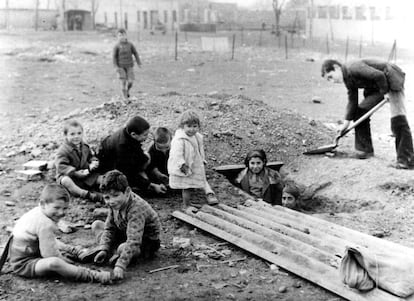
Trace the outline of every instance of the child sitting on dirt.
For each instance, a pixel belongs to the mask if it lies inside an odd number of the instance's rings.
[[[205,191],[208,205],[217,205],[218,201],[206,178],[205,167],[205,158],[203,140],[202,135],[198,132],[200,128],[200,118],[194,111],[188,110],[181,115],[179,123],[179,127],[176,131],[171,143],[170,156],[168,160],[169,184],[172,189],[182,189],[183,204],[183,208],[188,207],[193,193],[195,189]]]
[[[167,166],[170,150],[172,134],[167,128],[163,127],[158,127],[154,133],[154,142],[150,147],[148,151],[151,160],[147,168],[147,173],[150,179],[154,182],[161,183],[167,186],[169,180]]]
[[[264,201],[273,205],[282,205],[282,197],[283,185],[280,174],[276,171],[266,167],[267,160],[265,151],[258,149],[257,150],[253,150],[248,153],[244,161],[246,168],[240,172],[235,180],[235,184],[248,193]]]
[[[139,194],[144,193],[149,193],[164,194],[168,191],[165,185],[151,182],[146,172],[149,162],[149,155],[143,152],[142,143],[146,141],[149,134],[150,124],[143,118],[139,116],[134,116],[128,120],[126,126],[120,129],[103,139],[100,145],[99,150],[97,155],[100,161],[99,171],[102,173],[116,169],[123,173],[127,178],[129,184],[134,191],[139,191]]]
[[[102,202],[102,196],[98,193],[94,193],[90,191],[94,186],[99,185],[101,178],[96,171],[99,166],[99,161],[93,154],[90,148],[83,140],[83,126],[77,121],[73,120],[67,122],[64,126],[63,132],[65,137],[65,141],[58,150],[55,160],[57,183],[62,185],[67,188],[70,193],[75,196],[88,199],[94,202]]]
[[[56,239],[57,225],[58,221],[64,216],[67,209],[70,198],[68,191],[63,186],[53,183],[46,186],[43,190],[40,197],[40,204],[25,214],[17,221],[12,233],[9,248],[5,250],[9,252],[9,262],[14,273],[20,276],[31,278],[49,276],[55,273],[60,275],[68,279],[76,281],[109,283],[111,279],[110,272],[102,271],[97,271],[71,264],[69,260],[63,256],[63,252],[68,254],[71,258],[81,260],[87,256],[87,250],[79,247],[70,246],[63,243]]]
[[[291,180],[285,180],[285,186],[283,190],[282,201],[282,205],[285,207],[296,210],[303,210],[308,211],[314,208],[319,205],[317,200],[314,199],[315,194],[322,189],[323,189],[331,184],[331,182],[328,182],[320,184],[316,184],[306,187],[304,185],[300,185]]]
[[[100,246],[101,251],[95,256],[94,261],[97,263],[102,263],[109,259],[109,263],[115,265],[113,272],[115,280],[123,279],[126,268],[132,260],[140,256],[146,259],[152,258],[160,246],[160,236],[161,226],[159,218],[157,214],[154,210],[147,202],[132,191],[128,184],[127,177],[117,170],[113,170],[106,173],[103,178],[100,188],[104,195],[104,199],[110,210],[106,219],[105,223],[101,221],[95,221],[92,225],[92,230]]]
[[[122,95],[126,101],[130,95],[130,90],[132,87],[135,77],[133,69],[134,62],[132,57],[135,56],[138,67],[141,67],[141,62],[138,54],[135,47],[132,43],[127,40],[127,34],[125,29],[120,28],[117,32],[118,43],[115,46],[113,50],[113,63],[119,78],[121,86]]]

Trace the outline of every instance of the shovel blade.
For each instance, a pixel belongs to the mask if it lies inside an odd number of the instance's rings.
[[[307,151],[302,154],[306,155],[321,154],[322,154],[333,151],[338,145],[339,144],[328,144],[330,145],[325,145],[313,150]]]

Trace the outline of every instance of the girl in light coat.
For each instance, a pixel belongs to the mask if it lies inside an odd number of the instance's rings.
[[[183,203],[183,208],[189,207],[193,189],[200,189],[204,190],[209,205],[216,205],[218,201],[207,181],[204,167],[205,161],[203,138],[199,132],[200,126],[200,117],[193,111],[189,110],[184,112],[180,118],[179,127],[176,131],[171,143],[170,155],[168,160],[169,186],[174,189],[182,189]]]

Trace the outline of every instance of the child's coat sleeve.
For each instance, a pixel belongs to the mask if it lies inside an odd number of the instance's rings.
[[[113,64],[115,68],[119,68],[119,64],[118,59],[119,49],[118,44],[114,46],[113,53]]]
[[[128,222],[126,232],[127,239],[125,243],[119,258],[115,264],[115,266],[119,267],[125,270],[131,261],[132,257],[140,255],[142,241],[145,225],[145,218],[142,213],[138,212],[134,207],[128,214]]]
[[[173,139],[172,143],[171,144],[171,148],[169,157],[167,165],[168,171],[170,175],[185,176],[187,176],[180,169],[183,164],[191,165],[185,160],[185,157],[184,146],[185,142],[184,139]]]
[[[100,245],[102,248],[102,250],[109,252],[112,247],[113,243],[114,243],[117,230],[117,227],[114,221],[113,213],[112,210],[110,210],[106,219],[105,224],[104,230],[101,237],[100,241]]]
[[[71,176],[76,170],[75,166],[72,166],[68,155],[66,151],[62,148],[60,148],[56,156],[55,161],[56,170],[58,175],[62,175]]]
[[[134,45],[132,43],[131,46],[131,51],[134,56],[135,56],[137,64],[140,65],[141,65],[141,61],[138,53]]]

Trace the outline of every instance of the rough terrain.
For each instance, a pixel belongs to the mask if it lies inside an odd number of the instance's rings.
[[[41,180],[27,181],[14,171],[31,158],[50,160],[62,139],[62,123],[69,118],[76,118],[84,125],[86,140],[96,146],[101,138],[124,124],[129,117],[138,114],[148,119],[153,127],[161,125],[175,129],[178,115],[185,109],[194,108],[202,115],[208,165],[208,178],[222,203],[236,204],[240,199],[232,186],[221,176],[214,173],[210,168],[222,164],[241,163],[248,149],[259,147],[265,149],[270,160],[284,161],[283,174],[305,185],[331,181],[331,185],[317,194],[318,204],[309,213],[346,226],[413,247],[413,171],[396,170],[387,166],[394,161],[393,140],[390,136],[388,111],[385,107],[373,117],[375,158],[359,161],[349,158],[352,147],[352,135],[341,140],[336,156],[303,156],[302,151],[332,142],[335,133],[331,128],[342,118],[346,97],[344,87],[329,84],[319,77],[320,62],[328,56],[316,48],[292,48],[288,59],[274,40],[258,48],[254,34],[244,37],[246,46],[237,45],[235,59],[230,61],[231,53],[212,53],[200,51],[199,35],[189,35],[186,41],[180,36],[178,61],[174,60],[173,36],[142,36],[140,42],[131,34],[144,63],[143,69],[136,70],[137,79],[130,102],[121,101],[118,96],[118,84],[112,69],[111,52],[115,39],[110,33],[1,32],[0,37],[0,87],[2,96],[0,100],[0,178],[1,246],[6,241],[7,231],[21,214],[36,205],[40,190],[47,181],[53,181],[51,172]],[[58,278],[49,280],[26,280],[7,274],[0,276],[0,300],[137,300],[180,300],[341,300],[341,298],[283,271],[271,271],[264,261],[174,220],[169,214],[181,207],[179,195],[169,198],[148,199],[160,214],[164,229],[162,238],[163,246],[157,259],[129,268],[125,282],[112,286],[71,283]],[[95,205],[74,199],[67,220],[89,224],[94,218]],[[90,230],[80,228],[76,233],[61,236],[63,240],[89,245],[91,241]],[[173,245],[173,237],[191,238],[192,246],[181,250]],[[365,50],[374,56],[386,58],[389,50],[386,46]],[[148,275],[148,270],[177,264],[181,267]],[[408,57],[401,56],[400,64],[409,70]],[[219,262],[246,257],[243,261],[223,264]],[[322,103],[312,103],[312,96],[321,96]],[[341,58],[343,51],[338,43],[336,56]],[[211,248],[226,254],[225,259],[218,256]],[[409,100],[408,109],[413,114],[413,106]],[[286,292],[279,292],[280,287],[287,287]],[[408,83],[407,98],[411,97]]]

